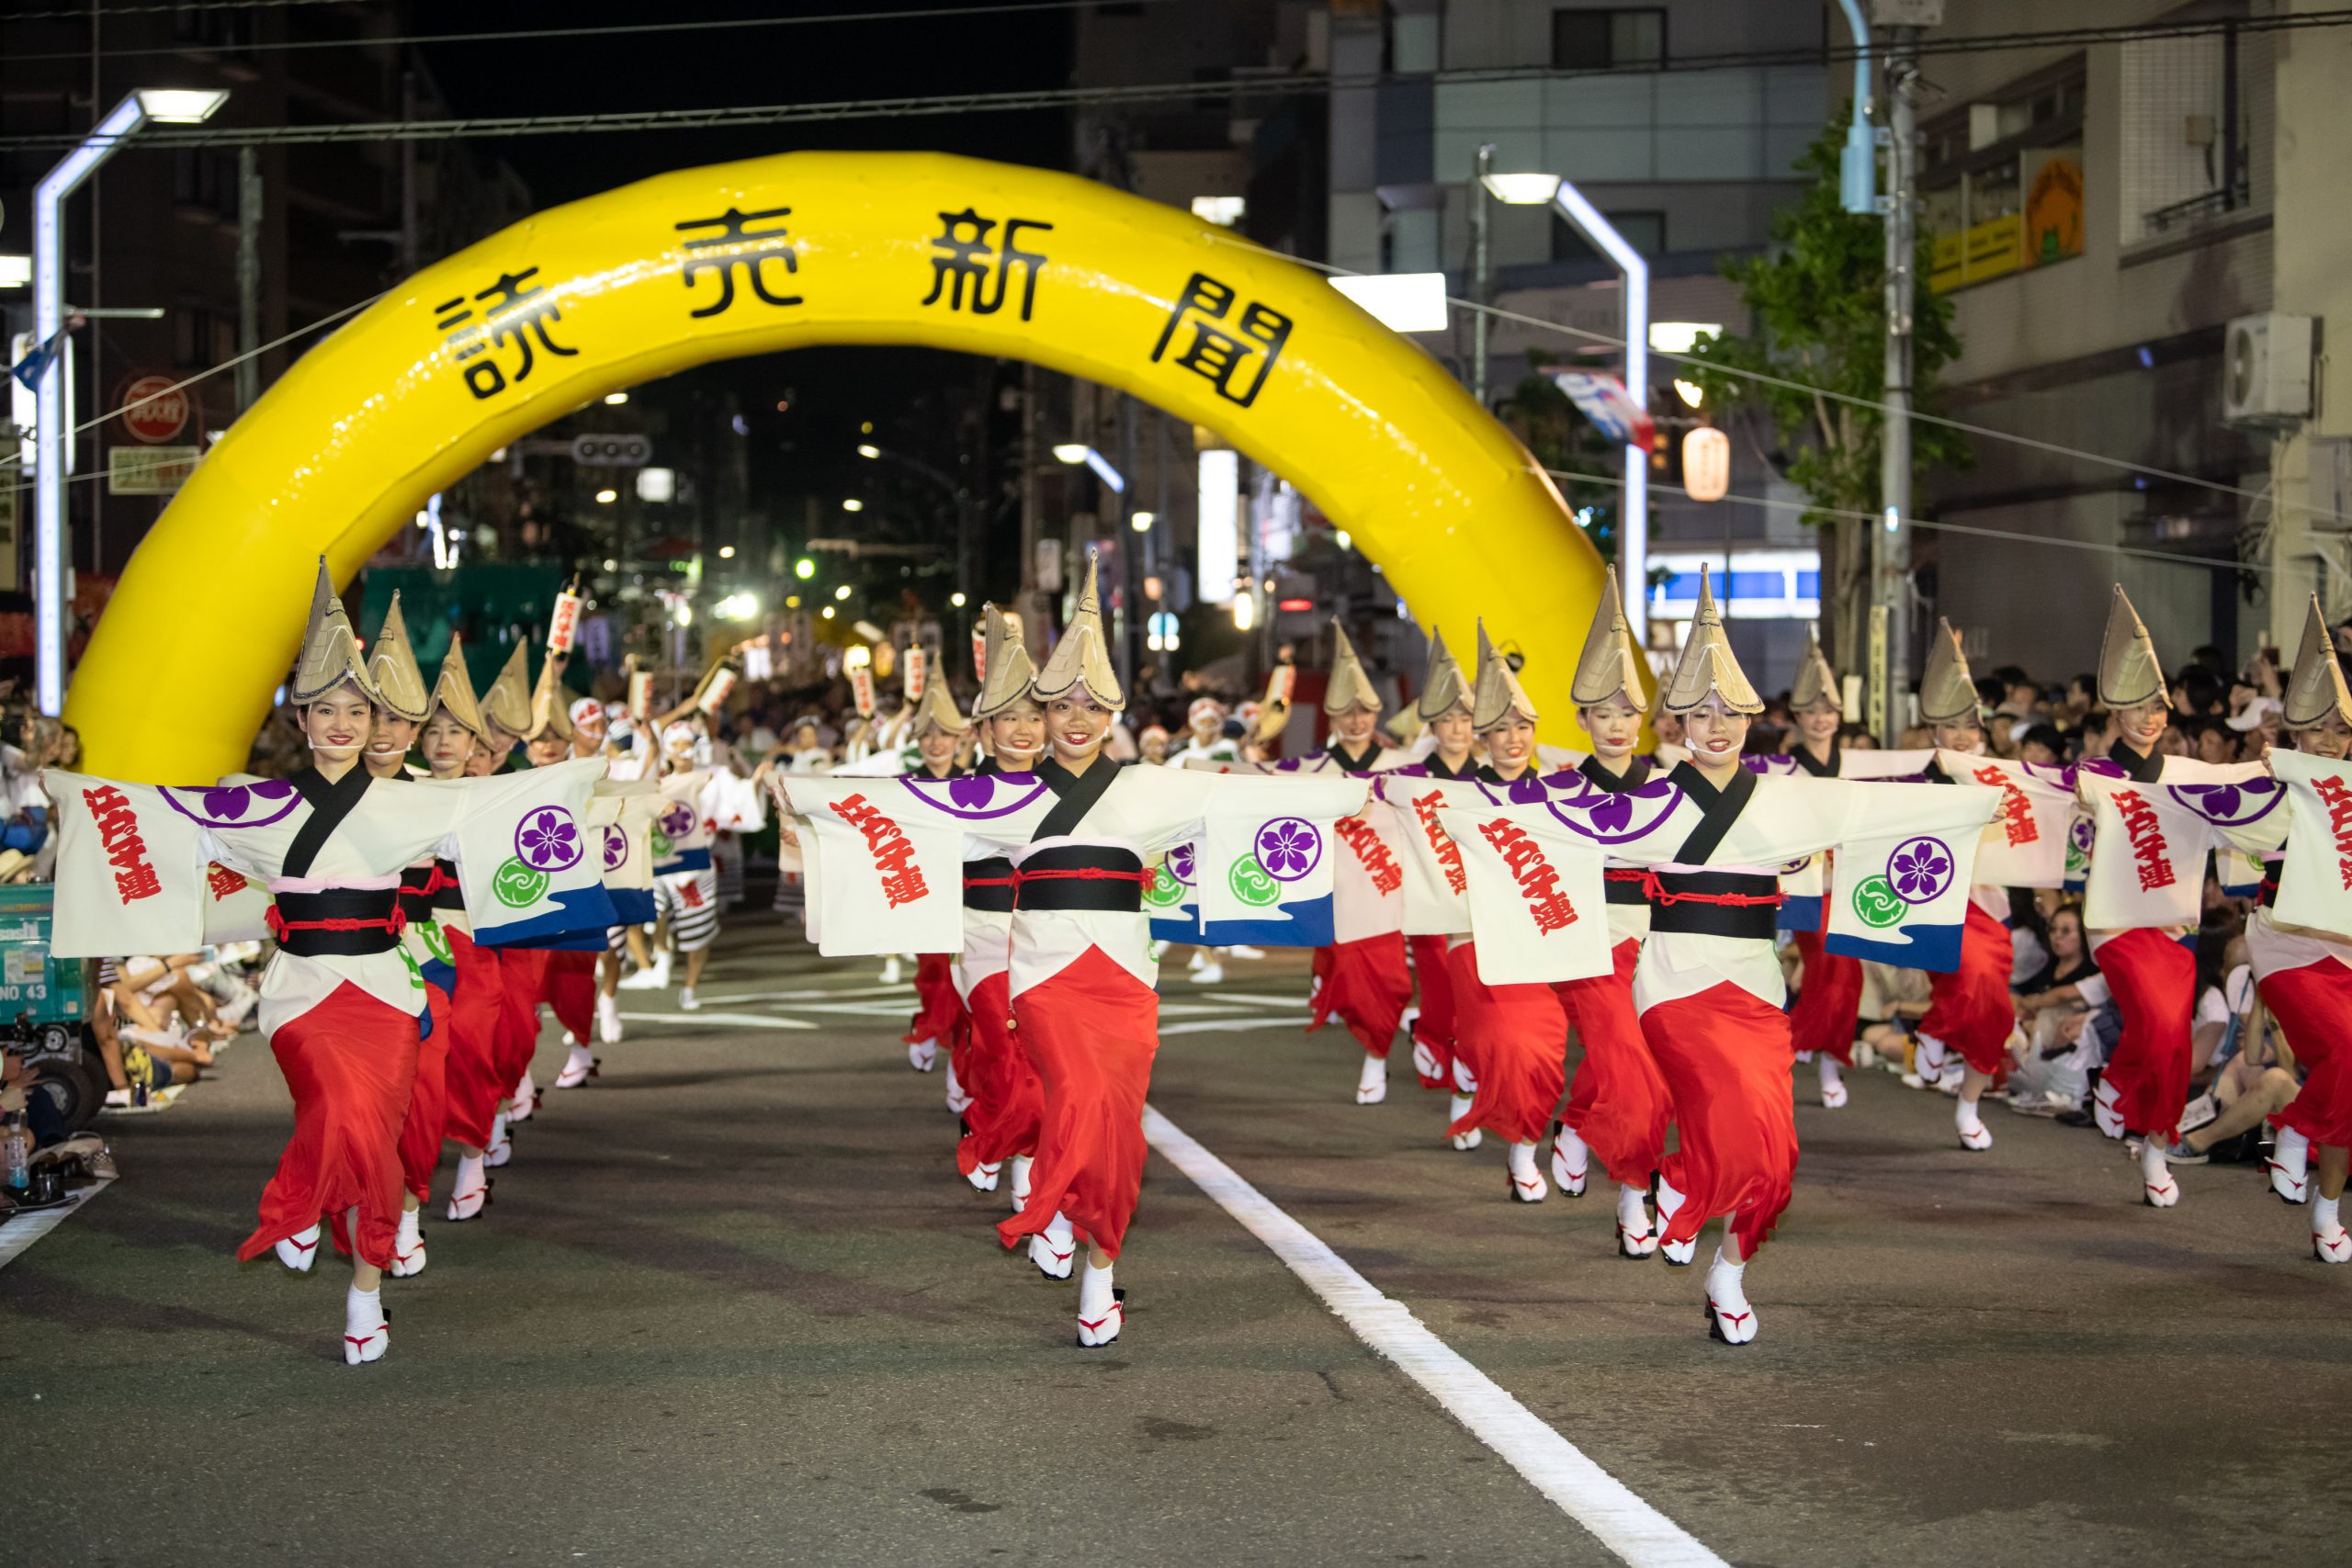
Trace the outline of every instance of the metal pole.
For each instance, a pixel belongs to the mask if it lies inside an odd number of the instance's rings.
[[[236,275],[239,300],[239,359],[234,375],[235,402],[241,414],[257,399],[260,366],[255,354],[261,341],[260,314],[260,244],[264,193],[256,148],[249,144],[239,149],[239,222]]]
[[[63,222],[65,201],[147,118],[136,96],[126,97],[89,136],[38,183],[34,202],[35,348],[51,354],[36,382],[35,493],[36,699],[43,715],[59,715],[63,702],[65,578],[68,565],[66,468],[72,414],[66,405],[62,333],[66,265]]]
[[[1886,103],[1890,130],[1885,231],[1885,281],[1884,420],[1882,439],[1882,518],[1873,538],[1875,600],[1886,612],[1886,694],[1883,744],[1894,746],[1905,716],[1903,698],[1909,686],[1910,608],[1909,523],[1913,466],[1910,428],[1915,251],[1912,175],[1915,131],[1913,86],[1917,73],[1915,28],[1894,28]]]
[[[1477,148],[1471,188],[1471,223],[1473,259],[1473,299],[1479,308],[1474,312],[1472,351],[1472,391],[1482,407],[1488,405],[1489,346],[1492,317],[1486,308],[1491,304],[1492,266],[1490,239],[1490,197],[1485,181],[1490,171],[1495,146],[1491,141]]]
[[[1038,475],[1040,454],[1037,439],[1037,372],[1035,365],[1025,364],[1023,368],[1023,409],[1020,456],[1022,479],[1021,500],[1021,546],[1019,608],[1023,623],[1024,640],[1033,649],[1045,649],[1050,642],[1049,628],[1040,614],[1040,586],[1036,571],[1039,517]]]

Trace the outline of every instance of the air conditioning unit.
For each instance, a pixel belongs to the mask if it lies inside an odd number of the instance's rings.
[[[2222,398],[2223,418],[2229,424],[2291,425],[2311,414],[2314,322],[2312,317],[2266,313],[2237,318],[2229,322],[2225,337]]]

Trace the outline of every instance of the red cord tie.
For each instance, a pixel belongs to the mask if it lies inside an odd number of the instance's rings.
[[[1643,874],[1645,894],[1649,900],[1662,908],[1682,903],[1730,908],[1780,908],[1784,904],[1784,895],[1777,891],[1770,895],[1747,895],[1732,893],[1668,892],[1657,874],[1645,871]]]
[[[287,920],[274,903],[266,912],[266,923],[276,940],[282,943],[287,932],[311,931],[338,932],[386,931],[397,938],[403,931],[406,922],[406,912],[396,904],[391,914],[383,919],[336,918],[311,920]]]
[[[964,885],[967,888],[996,887],[1015,887],[1020,880],[1016,874],[1000,878],[994,877],[986,878],[973,877],[967,875]]]
[[[1157,880],[1153,870],[1129,871],[1103,868],[1072,868],[1028,870],[1015,868],[1014,884],[1058,880],[1105,881],[1128,881],[1148,887]],[[990,886],[998,884],[967,884],[967,886]]]

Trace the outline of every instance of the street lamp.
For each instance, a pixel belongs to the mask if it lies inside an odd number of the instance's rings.
[[[1551,174],[1483,174],[1480,177],[1487,192],[1506,205],[1548,205],[1614,264],[1623,276],[1625,389],[1637,409],[1647,409],[1648,295],[1649,274],[1646,260],[1570,182]],[[1624,479],[1619,544],[1623,592],[1627,603],[1645,607],[1636,613],[1646,617],[1647,486],[1650,457],[1643,448],[1628,445],[1624,450]]]
[[[36,537],[34,558],[36,604],[37,701],[43,715],[55,716],[62,709],[65,642],[63,625],[66,507],[64,461],[71,412],[64,406],[64,377],[60,369],[65,273],[63,212],[65,202],[123,143],[150,123],[195,124],[209,118],[228,97],[225,90],[144,89],[127,96],[36,187],[34,205],[34,353],[45,356],[37,372],[35,434]]]
[[[1085,444],[1069,443],[1056,445],[1052,449],[1054,457],[1065,465],[1088,467],[1115,493],[1124,494],[1126,485],[1125,478],[1099,451]]]

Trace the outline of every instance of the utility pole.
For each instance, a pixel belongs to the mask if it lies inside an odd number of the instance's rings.
[[[260,343],[260,246],[264,191],[256,147],[248,143],[238,150],[239,195],[236,272],[239,303],[239,359],[233,375],[236,408],[242,415],[257,399],[260,367],[256,355]]]
[[[1038,658],[1050,643],[1047,622],[1039,613],[1043,601],[1037,570],[1039,529],[1039,472],[1040,452],[1037,440],[1037,370],[1034,364],[1023,364],[1022,387],[1021,489],[1021,547],[1019,606],[1024,640]]]
[[[1472,345],[1472,391],[1482,408],[1488,404],[1490,317],[1492,273],[1490,237],[1490,196],[1485,181],[1490,172],[1495,145],[1487,141],[1477,148],[1470,188],[1473,276],[1472,299],[1478,308],[1474,312]]]
[[[1882,744],[1894,746],[1905,717],[1905,695],[1909,689],[1910,603],[1910,519],[1913,467],[1911,432],[1916,238],[1915,209],[1917,28],[1892,27],[1885,97],[1888,128],[1885,213],[1885,328],[1881,520],[1872,536],[1874,602],[1884,608],[1886,689]]]

